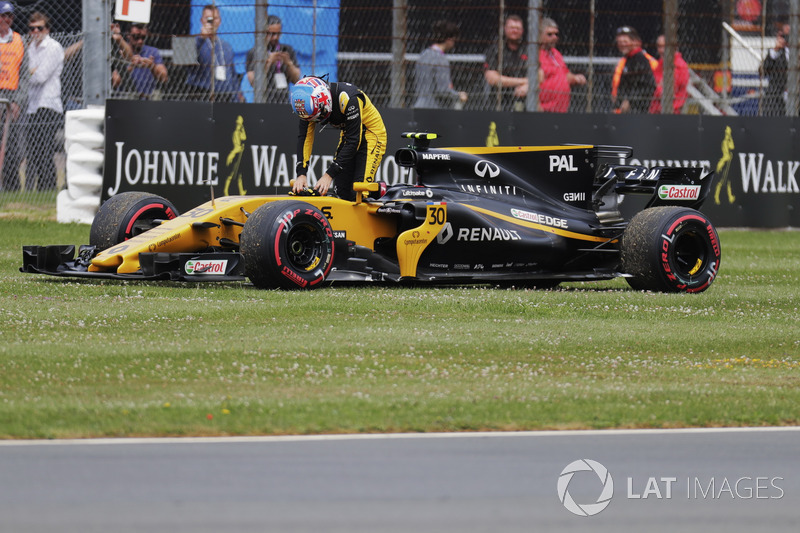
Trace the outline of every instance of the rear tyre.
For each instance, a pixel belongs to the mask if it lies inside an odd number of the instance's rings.
[[[701,292],[707,289],[716,277],[720,265],[721,253],[718,235],[712,223],[700,212],[687,208],[666,206],[647,209],[635,215],[623,234],[622,243],[622,271],[632,276],[627,278],[629,285],[635,289],[665,292]]]
[[[124,192],[113,196],[101,205],[93,221],[90,232],[90,244],[96,246],[99,251],[107,249],[159,225],[161,220],[173,219],[180,214],[171,202],[159,196],[143,192]]]
[[[249,216],[240,237],[240,250],[244,259],[245,273],[255,286],[264,289],[313,289],[321,286],[333,264],[334,250],[333,231],[325,216],[315,206],[299,201],[277,201],[263,204]]]

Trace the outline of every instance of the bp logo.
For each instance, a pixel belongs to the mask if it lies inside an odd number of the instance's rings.
[[[593,516],[604,510],[610,502],[613,495],[613,480],[607,469],[599,462],[588,459],[580,459],[571,463],[564,468],[558,479],[557,488],[559,499],[566,509],[579,516]],[[577,503],[570,494],[569,488],[575,474],[580,472],[594,472],[599,479],[601,485],[596,487],[597,483],[591,475],[593,489],[599,490],[599,495],[594,503]],[[574,480],[573,489],[577,483],[585,484],[587,476],[580,476]]]

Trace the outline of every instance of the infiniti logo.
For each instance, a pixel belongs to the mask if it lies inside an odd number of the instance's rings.
[[[483,178],[487,177],[487,173],[489,178],[494,178],[498,176],[500,172],[499,167],[495,164],[489,161],[485,160],[480,160],[475,164],[474,171],[476,175]]]

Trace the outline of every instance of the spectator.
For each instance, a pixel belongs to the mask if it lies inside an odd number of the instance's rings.
[[[688,65],[682,57],[680,52],[676,50],[674,54],[674,85],[673,108],[674,114],[680,114],[688,95],[688,86],[690,78],[689,69]],[[666,45],[665,44],[665,35],[659,35],[656,42],[657,49],[659,56],[656,68],[653,72],[656,84],[656,88],[651,105],[650,110],[650,114],[659,114],[662,112],[661,101],[663,93],[664,58]]]
[[[616,33],[616,46],[623,56],[617,64],[612,81],[612,101],[616,113],[648,113],[655,90],[655,80],[653,72],[656,68],[658,62],[641,48],[641,39],[635,29],[629,26],[621,26]]]
[[[129,52],[130,58],[129,62],[123,64],[112,72],[112,87],[123,92],[136,93],[139,99],[149,99],[159,83],[165,83],[168,79],[168,72],[158,49],[154,47],[144,44],[148,34],[147,25],[140,23],[132,23],[127,36],[127,43],[130,48]]]
[[[14,16],[14,9],[11,3],[2,0],[0,4],[0,98],[7,100],[9,104],[0,104],[0,113],[3,123],[3,131],[0,135],[6,136],[4,145],[0,150],[2,173],[2,190],[18,190],[20,185],[19,168],[21,159],[20,148],[20,127],[18,120],[20,113],[20,108],[18,103],[19,95],[20,68],[24,57],[24,45],[21,35],[11,29]]]
[[[28,69],[29,79],[28,91],[26,148],[26,178],[30,184],[38,175],[38,190],[54,189],[56,185],[56,171],[54,159],[56,137],[63,124],[63,113],[60,78],[64,62],[64,50],[60,44],[49,36],[50,21],[48,16],[38,11],[30,15],[28,25],[32,37],[28,49]]]
[[[765,116],[786,116],[786,97],[788,74],[788,64],[789,52],[786,40],[790,29],[786,23],[777,34],[775,46],[769,50],[760,67],[760,74],[768,79],[768,84],[765,89],[761,112]]]
[[[282,22],[280,18],[274,15],[269,15],[267,20],[266,49],[264,95],[263,102],[286,104],[289,100],[288,84],[298,82],[301,73],[299,68],[295,50],[289,45],[280,43],[279,40],[282,34]],[[256,87],[255,69],[256,51],[253,47],[248,52],[246,58],[246,75],[251,86]]]
[[[122,36],[120,25],[117,21],[110,24],[111,47],[110,58],[110,69],[112,73],[112,85],[113,83],[113,71],[121,71],[123,65],[130,62],[133,53],[129,44]],[[62,88],[64,94],[67,110],[79,109],[83,107],[83,88],[81,76],[69,76],[64,82]],[[65,71],[72,72],[83,72],[83,50],[84,40],[81,38],[70,45],[64,50],[65,62]]]
[[[576,85],[586,85],[586,77],[582,74],[574,74],[570,72],[561,54],[556,48],[559,37],[559,28],[555,21],[549,18],[544,18],[540,24],[540,35],[539,70],[538,74],[539,84],[539,111],[564,113],[569,110],[571,86]]]
[[[453,108],[464,104],[468,98],[467,92],[457,91],[453,88],[449,61],[445,54],[454,48],[457,39],[459,35],[459,28],[454,22],[443,20],[433,23],[432,44],[421,53],[416,63],[416,86],[417,98],[414,108]]]
[[[387,133],[381,116],[366,94],[351,84],[342,82],[328,84],[322,79],[315,77],[306,77],[297,82],[291,90],[291,103],[294,111],[301,120],[297,148],[297,176],[292,189],[297,194],[307,187],[307,173],[316,130],[316,123],[332,126],[341,130],[340,140],[332,163],[313,188],[320,194],[325,196],[333,184],[333,192],[340,198],[353,201],[356,196],[352,186],[355,181],[373,182],[386,147]]]
[[[221,21],[220,10],[213,3],[203,6],[201,19],[202,23],[201,32],[197,37],[195,42],[197,51],[198,65],[189,68],[186,81],[190,93],[189,98],[194,100],[205,101],[230,102],[242,100],[239,90],[239,83],[240,79],[234,68],[234,52],[231,44],[217,36]]]
[[[499,41],[495,43],[485,51],[484,77],[489,87],[500,91],[501,110],[510,111],[524,111],[526,98],[528,90],[526,45],[523,40],[524,30],[522,19],[517,15],[511,15],[506,18],[504,25],[504,34],[501,65],[499,55],[501,50]]]

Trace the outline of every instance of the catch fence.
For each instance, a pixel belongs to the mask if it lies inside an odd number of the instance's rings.
[[[330,81],[349,81],[365,91],[378,107],[414,108],[425,94],[417,77],[423,53],[433,45],[436,21],[455,22],[459,34],[436,60],[447,59],[453,91],[466,93],[466,102],[451,98],[446,105],[461,109],[539,112],[547,95],[567,103],[559,109],[571,113],[619,113],[622,82],[614,78],[621,57],[619,36],[640,37],[642,47],[653,56],[652,68],[657,68],[659,36],[664,35],[663,87],[681,78],[681,58],[689,69],[685,97],[669,90],[654,98],[653,88],[639,88],[629,98],[647,112],[760,116],[798,115],[798,36],[800,0],[383,0],[223,0],[203,2],[184,0],[152,0],[151,18],[142,41],[142,29],[114,19],[115,2],[111,0],[18,0],[11,27],[20,34],[26,49],[31,47],[30,15],[37,10],[48,15],[51,22],[50,35],[66,51],[60,78],[62,111],[103,104],[106,98],[130,99],[265,102],[289,102],[277,72],[284,71],[288,85],[295,75],[326,75]],[[27,52],[20,71],[18,90],[5,93],[3,121],[5,134],[0,216],[36,205],[51,205],[64,180],[63,129],[38,120],[27,106],[31,90]],[[538,74],[559,58],[538,49],[555,27],[558,37],[552,41],[572,75],[568,87],[548,85]],[[204,45],[204,5],[216,6],[219,19],[211,55],[215,67],[203,73]],[[503,41],[508,16],[522,23],[522,42],[507,47],[494,45]],[[487,71],[495,70],[519,85],[502,89],[487,82]],[[277,18],[281,21],[278,50],[292,49],[277,62],[270,61]],[[297,67],[296,71],[285,70],[288,61]],[[775,49],[781,37],[787,48]],[[55,156],[45,147],[55,145]]]

